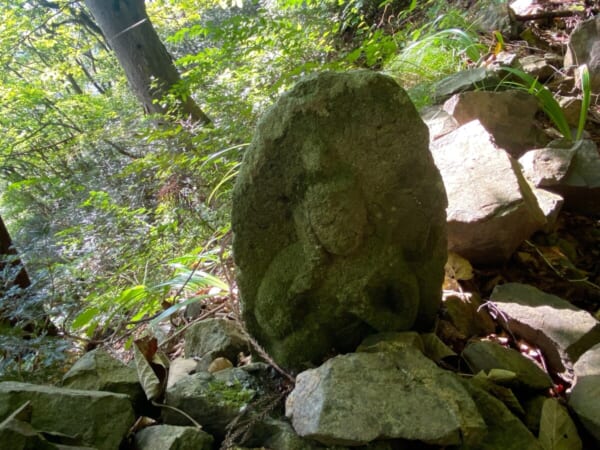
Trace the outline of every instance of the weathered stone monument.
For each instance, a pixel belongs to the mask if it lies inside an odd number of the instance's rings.
[[[234,192],[232,222],[234,234],[234,251],[244,319],[248,330],[279,364],[290,369],[299,369],[311,364],[319,364],[326,356],[353,350],[366,335],[376,332],[427,328],[431,326],[439,306],[446,253],[446,195],[441,178],[428,149],[428,131],[404,90],[390,77],[368,71],[347,73],[323,73],[301,81],[266,113],[258,125],[252,144],[246,154]]]

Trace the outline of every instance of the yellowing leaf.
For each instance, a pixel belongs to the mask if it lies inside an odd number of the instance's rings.
[[[540,443],[545,450],[582,450],[582,443],[574,423],[566,410],[556,399],[548,398],[543,404],[540,422],[539,439]]]
[[[473,270],[471,265],[469,261],[457,254],[453,252],[449,252],[447,261],[445,267],[445,271],[447,276],[456,280],[469,280],[473,278]]]
[[[169,364],[168,358],[163,353],[159,351],[156,338],[147,337],[134,341],[134,357],[139,381],[148,399],[153,401],[159,399],[162,395],[166,384]]]

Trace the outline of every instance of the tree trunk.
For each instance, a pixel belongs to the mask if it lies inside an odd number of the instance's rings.
[[[12,285],[17,285],[23,289],[30,286],[31,282],[26,270],[19,259],[14,257],[17,253],[15,249],[12,246],[12,241],[8,231],[1,217],[0,218],[0,271],[4,269],[8,259],[8,261],[12,260],[11,265],[16,266],[21,266],[21,267],[14,280],[10,280]]]
[[[144,0],[85,0],[85,3],[114,51],[120,64],[124,70],[130,85],[147,113],[166,113],[162,102],[165,96],[171,92],[178,99],[177,114],[208,125],[211,121],[191,97],[189,92],[180,85],[181,78],[169,54],[157,34],[146,12]]]

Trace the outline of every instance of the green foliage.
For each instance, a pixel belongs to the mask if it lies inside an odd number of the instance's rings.
[[[402,40],[407,43],[400,49],[398,54],[385,65],[384,69],[399,80],[408,90],[412,100],[419,108],[429,103],[429,94],[432,84],[448,75],[463,69],[479,60],[485,48],[479,41],[478,35],[470,29],[471,25],[467,21],[463,13],[445,2],[431,2],[426,2],[430,7],[428,13],[431,20],[402,33]],[[400,39],[398,33],[395,38]]]
[[[550,119],[562,135],[567,139],[573,141],[573,135],[563,110],[558,102],[548,88],[542,84],[535,78],[521,70],[507,67],[502,69],[517,77],[516,81],[512,79],[505,79],[502,84],[508,86],[524,90],[535,96],[544,112]],[[589,76],[589,72],[587,66],[583,65],[580,69],[582,84],[581,86],[583,98],[579,119],[577,132],[575,136],[575,140],[580,140],[582,136],[583,131],[586,121],[590,103],[591,90]]]
[[[50,314],[63,333],[97,340],[124,335],[143,322],[156,329],[191,303],[214,301],[231,294],[229,223],[231,190],[258,117],[299,78],[316,71],[361,68],[386,69],[409,87],[441,77],[477,59],[480,48],[461,11],[442,0],[342,0],[335,2],[324,0],[156,0],[146,3],[148,13],[182,74],[181,92],[189,91],[214,123],[211,128],[167,117],[144,116],[109,45],[88,21],[82,2],[19,0],[0,4],[3,21],[0,30],[0,101],[4,108],[0,121],[0,212],[5,218],[35,284],[24,297],[2,296],[8,314],[20,313],[23,318],[35,318],[39,311]],[[25,352],[1,353],[0,373],[37,369],[64,351],[64,341],[55,339],[53,352],[42,337]],[[164,99],[166,106],[176,101],[175,91]]]

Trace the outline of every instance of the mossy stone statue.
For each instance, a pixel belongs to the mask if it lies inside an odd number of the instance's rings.
[[[235,258],[244,320],[248,330],[279,364],[292,371],[322,362],[329,355],[353,350],[365,336],[375,332],[426,329],[432,326],[441,298],[441,286],[446,255],[446,193],[428,148],[428,131],[404,90],[390,77],[368,71],[346,73],[324,73],[306,78],[281,97],[259,122],[253,141],[245,156],[234,192],[232,220]]]

